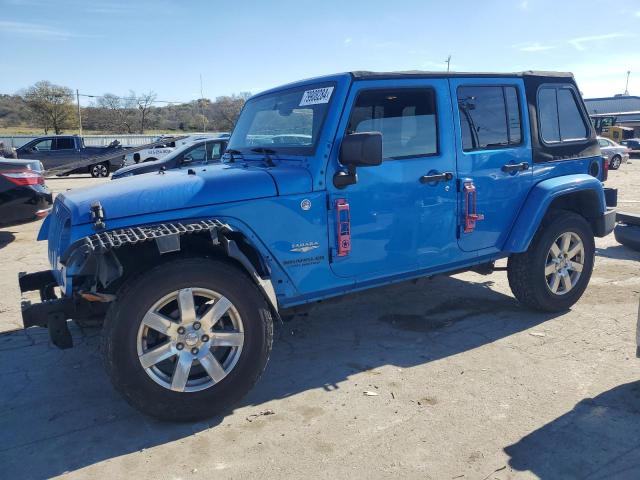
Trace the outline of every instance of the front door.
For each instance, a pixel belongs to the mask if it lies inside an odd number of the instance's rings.
[[[352,86],[329,163],[327,178],[330,205],[329,218],[330,245],[337,246],[336,217],[336,201],[343,199],[349,204],[351,235],[351,250],[346,256],[339,256],[339,250],[334,250],[332,256],[332,269],[338,276],[374,279],[446,263],[459,251],[456,241],[455,151],[451,118],[451,105],[447,81],[442,79],[356,81]],[[357,169],[357,183],[338,190],[333,184],[333,175],[344,168],[339,164],[339,146],[344,134],[373,131],[383,134],[383,164],[373,167],[361,167]]]
[[[486,249],[499,250],[504,242],[532,185],[532,175],[530,134],[523,80],[518,78],[491,79],[454,77],[450,80],[452,97],[457,103],[454,109],[454,119],[457,132],[457,172],[459,183],[461,220],[458,234],[460,249],[468,252]],[[475,214],[483,216],[474,222],[466,223],[467,216]],[[475,213],[473,206],[475,194]]]

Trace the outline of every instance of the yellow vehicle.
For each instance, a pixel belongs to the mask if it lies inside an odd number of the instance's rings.
[[[633,128],[618,126],[603,126],[601,136],[606,137],[616,142],[619,142],[633,137],[634,132]]]

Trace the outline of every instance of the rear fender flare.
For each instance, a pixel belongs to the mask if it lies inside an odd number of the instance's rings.
[[[603,186],[598,179],[586,174],[574,174],[548,179],[536,184],[530,191],[506,240],[502,250],[507,253],[520,253],[526,251],[547,212],[554,201],[563,197],[574,195],[580,192],[592,192],[589,196],[593,201],[595,208],[591,207],[587,220],[591,220],[601,216],[606,210],[606,204]]]

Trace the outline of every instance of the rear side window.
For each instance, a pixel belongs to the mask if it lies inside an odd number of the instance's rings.
[[[461,127],[463,150],[470,151],[514,146],[522,143],[522,129],[517,87],[509,86],[464,86],[458,88],[457,93]]]
[[[438,153],[437,132],[437,121],[435,97],[435,92],[430,89],[397,89],[393,90],[371,90],[360,93],[352,110],[346,133],[368,132],[377,131],[383,134],[383,158],[392,159],[432,155]]]
[[[542,139],[545,143],[552,143],[580,141],[588,138],[589,132],[579,106],[579,102],[573,89],[565,86],[550,86],[540,88],[538,95],[538,113],[540,125],[540,132]]]
[[[54,150],[70,150],[75,148],[74,140],[71,138],[56,138],[55,141],[54,146]]]

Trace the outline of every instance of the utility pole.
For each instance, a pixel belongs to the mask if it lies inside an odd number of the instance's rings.
[[[77,109],[78,122],[79,130],[79,135],[82,136],[82,126],[81,109],[79,99],[79,93],[78,89],[76,89]]]
[[[450,72],[450,65],[451,59],[451,55],[449,55],[446,60],[447,68],[447,72]]]
[[[206,118],[204,115],[204,100],[203,91],[202,74],[200,74],[200,80],[201,100],[200,104],[201,108],[201,112],[203,128],[203,134],[206,130],[206,125],[205,127]]]
[[[629,95],[628,87],[630,74],[632,72],[628,71],[627,70],[626,84],[625,88],[624,95]]]

